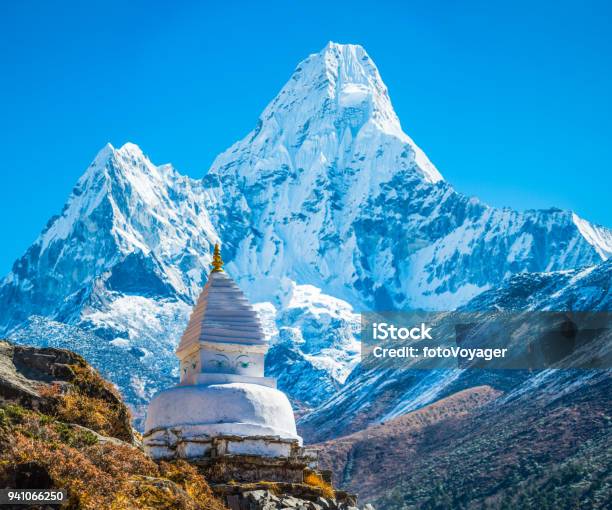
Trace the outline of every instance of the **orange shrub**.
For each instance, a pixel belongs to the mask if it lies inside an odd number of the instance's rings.
[[[336,496],[332,485],[325,481],[316,471],[309,470],[305,472],[304,481],[305,484],[321,489],[322,493],[324,497],[332,499]]]

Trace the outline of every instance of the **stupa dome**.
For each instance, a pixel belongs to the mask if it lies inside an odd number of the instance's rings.
[[[224,384],[179,386],[161,392],[150,404],[145,427],[148,431],[162,428],[181,429],[184,436],[188,430],[190,435],[197,434],[212,437],[223,435],[277,437],[290,440],[301,440],[297,434],[293,411],[285,394],[275,388],[249,383],[230,383]]]

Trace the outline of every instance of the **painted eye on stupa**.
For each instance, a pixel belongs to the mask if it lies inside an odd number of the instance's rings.
[[[218,368],[226,367],[230,367],[230,362],[229,358],[225,355],[221,354],[217,354],[217,359],[209,360],[209,363]]]
[[[238,367],[243,368],[247,368],[250,366],[251,362],[248,356],[246,355],[239,355],[235,360],[235,366]]]

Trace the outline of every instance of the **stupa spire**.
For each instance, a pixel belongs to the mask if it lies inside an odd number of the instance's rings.
[[[213,255],[212,266],[213,268],[211,272],[223,272],[223,265],[224,263],[221,256],[219,245],[220,244],[216,243],[215,244]]]

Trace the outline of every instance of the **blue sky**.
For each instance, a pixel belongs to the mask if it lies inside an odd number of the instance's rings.
[[[196,177],[203,176],[215,156],[253,128],[260,112],[279,90],[300,60],[322,48],[329,40],[362,44],[377,64],[405,131],[422,147],[447,180],[464,193],[478,196],[490,204],[521,209],[556,206],[575,210],[589,220],[612,227],[612,156],[609,145],[612,138],[612,34],[608,25],[612,12],[609,1],[512,2],[432,1],[412,2],[235,2],[231,3],[134,1],[128,2],[1,2],[0,6],[0,219],[0,275],[8,272],[12,263],[38,235],[50,216],[59,212],[76,180],[107,140],[118,147],[128,140],[140,145],[155,163],[172,162],[180,171]]]

